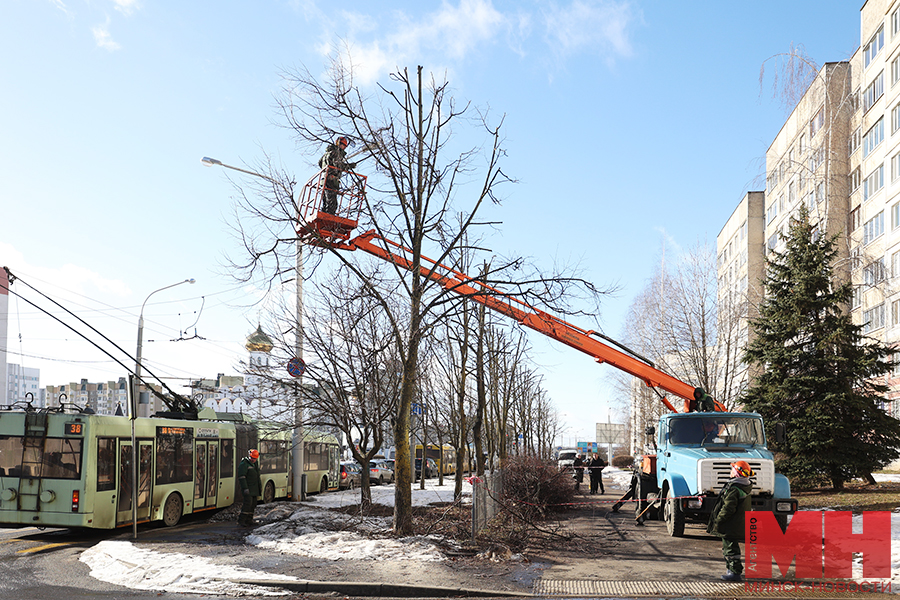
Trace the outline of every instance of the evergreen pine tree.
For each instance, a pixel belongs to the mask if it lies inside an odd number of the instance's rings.
[[[900,422],[884,412],[886,386],[883,378],[892,368],[892,349],[862,333],[862,326],[854,325],[847,310],[852,294],[852,284],[833,285],[833,266],[836,255],[836,239],[816,236],[804,205],[797,218],[791,220],[785,251],[767,260],[767,271],[764,283],[765,297],[760,307],[759,318],[750,322],[757,336],[748,346],[744,360],[765,370],[745,393],[744,406],[763,415],[770,429],[776,421],[786,423],[788,436],[777,464],[779,470],[795,480],[810,482],[827,478],[835,489],[842,489],[845,482],[856,476],[866,476],[900,456]]]

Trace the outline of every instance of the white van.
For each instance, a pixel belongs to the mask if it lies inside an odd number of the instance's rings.
[[[559,470],[571,470],[576,456],[580,451],[576,449],[564,449],[559,451],[557,458],[558,466]]]

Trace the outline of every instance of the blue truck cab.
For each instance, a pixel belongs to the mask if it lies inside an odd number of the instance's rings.
[[[685,522],[706,522],[716,502],[718,494],[730,477],[731,463],[739,459],[747,460],[754,472],[751,481],[753,485],[752,510],[773,512],[782,527],[786,527],[788,516],[797,510],[797,501],[791,497],[790,483],[784,475],[775,473],[773,455],[767,446],[762,417],[758,413],[693,412],[665,414],[661,417],[655,432],[656,455],[645,456],[636,468],[632,486],[636,503],[636,515],[639,521],[646,518],[658,518],[665,521],[670,536],[679,537],[683,535]]]

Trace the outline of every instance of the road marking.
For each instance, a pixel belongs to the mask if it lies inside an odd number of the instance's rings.
[[[57,547],[74,545],[76,542],[64,542],[62,543],[52,543],[25,549],[19,550],[18,549],[17,553],[33,553]]]

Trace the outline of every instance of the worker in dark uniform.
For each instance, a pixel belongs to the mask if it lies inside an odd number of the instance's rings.
[[[731,477],[726,483],[719,495],[710,517],[707,532],[721,538],[724,558],[726,563],[727,571],[721,578],[726,581],[739,582],[743,580],[743,568],[741,557],[740,543],[745,538],[745,513],[751,510],[751,502],[752,484],[749,478],[754,474],[749,464],[742,459],[731,464]]]
[[[711,412],[716,410],[714,398],[705,392],[705,390],[701,387],[695,387],[693,394],[694,399],[690,403],[690,411]]]
[[[238,524],[242,526],[248,527],[253,525],[253,519],[258,499],[261,493],[261,478],[258,464],[259,452],[255,449],[250,449],[246,457],[240,463],[237,470],[239,486],[241,490],[243,498],[242,508],[238,518]]]
[[[590,494],[596,494],[599,486],[600,494],[605,494],[605,491],[602,480],[602,470],[607,466],[606,461],[599,457],[598,453],[594,453],[588,464],[590,480]]]
[[[585,462],[583,458],[581,453],[577,453],[573,463],[574,474],[573,477],[575,481],[575,485],[574,488],[576,492],[579,491],[580,485],[583,481],[584,477],[584,468]]]
[[[355,168],[357,163],[346,161],[346,149],[350,143],[348,137],[340,136],[333,144],[329,144],[319,162],[319,168],[326,169],[325,180],[325,188],[323,192],[323,198],[322,211],[331,214],[336,214],[338,203],[338,195],[340,191],[341,175],[344,171],[351,171]]]

